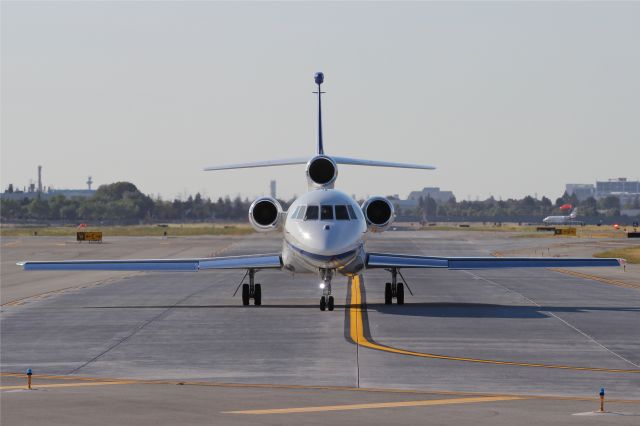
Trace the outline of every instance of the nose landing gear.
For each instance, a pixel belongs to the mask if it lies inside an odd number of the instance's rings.
[[[323,291],[319,306],[321,311],[327,310],[332,311],[334,310],[334,298],[331,294],[331,287],[332,271],[328,269],[320,270],[320,278],[322,279],[322,283],[320,285]]]

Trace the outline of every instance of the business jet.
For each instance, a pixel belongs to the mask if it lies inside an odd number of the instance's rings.
[[[549,216],[543,219],[543,223],[548,224],[567,224],[574,223],[577,216],[578,209],[575,207],[569,215]]]
[[[384,304],[404,304],[404,286],[401,268],[415,268],[463,270],[497,268],[618,266],[619,259],[592,258],[454,257],[430,256],[372,252],[366,251],[364,242],[367,234],[386,231],[391,225],[395,216],[393,204],[386,197],[374,196],[368,199],[360,206],[348,195],[334,188],[338,173],[338,165],[353,165],[432,170],[433,166],[366,160],[329,155],[324,152],[322,129],[322,84],[325,76],[320,72],[315,74],[318,108],[318,130],[316,155],[309,157],[256,162],[207,167],[203,170],[209,171],[305,164],[309,191],[295,201],[285,213],[277,200],[271,197],[260,197],[251,204],[248,214],[249,221],[257,231],[264,232],[279,230],[283,232],[282,250],[277,253],[224,257],[181,259],[105,260],[27,261],[17,263],[28,271],[56,270],[187,271],[235,269],[246,271],[242,279],[242,304],[249,305],[252,299],[255,305],[262,304],[262,286],[254,281],[256,273],[263,270],[280,270],[295,273],[310,273],[318,275],[322,294],[319,304],[321,311],[334,310],[331,282],[334,275],[355,276],[369,269],[384,269],[390,273],[390,281],[385,283]]]

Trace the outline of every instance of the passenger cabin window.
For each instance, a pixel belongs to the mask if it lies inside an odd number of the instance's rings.
[[[306,213],[304,217],[304,220],[318,220],[319,212],[319,206],[307,206]]]
[[[349,215],[347,210],[347,206],[343,205],[336,205],[335,208],[335,214],[336,220],[349,220]]]
[[[321,221],[322,220],[333,220],[334,215],[333,214],[333,206],[331,205],[321,205],[320,214]]]

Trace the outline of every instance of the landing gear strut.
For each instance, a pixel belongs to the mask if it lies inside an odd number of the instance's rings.
[[[329,310],[330,311],[334,311],[334,298],[331,294],[331,287],[332,271],[328,269],[321,269],[320,272],[320,278],[323,280],[320,286],[323,290],[323,294],[320,300],[319,306],[321,311]]]
[[[397,278],[398,272],[397,268],[392,268],[387,271],[391,272],[391,276],[392,282],[387,282],[385,285],[385,304],[390,306],[393,302],[393,298],[395,298],[398,305],[404,305],[404,284],[401,282],[397,282]]]
[[[254,299],[254,306],[261,306],[261,284],[254,282],[255,274],[255,269],[249,269],[248,272],[249,279],[249,283],[242,284],[242,301],[244,306],[248,306],[250,303],[250,299]]]

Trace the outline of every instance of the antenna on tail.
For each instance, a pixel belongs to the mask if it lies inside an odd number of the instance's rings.
[[[318,93],[318,130],[317,155],[323,155],[324,153],[323,145],[322,128],[321,100],[321,94],[326,93],[321,91],[321,85],[324,80],[324,74],[321,72],[317,72],[314,76],[315,83],[318,85],[318,91],[313,93]]]

